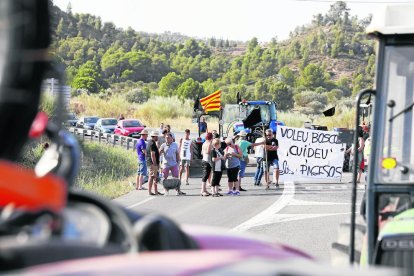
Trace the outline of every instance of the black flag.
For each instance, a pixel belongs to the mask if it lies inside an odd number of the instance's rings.
[[[194,111],[198,111],[199,110],[200,100],[199,102],[199,97],[198,95],[194,103],[193,109]]]
[[[335,113],[335,106],[331,108],[324,111],[323,112],[324,116],[327,117],[333,116]]]
[[[371,102],[371,97],[372,93],[370,93],[369,96],[368,101],[367,99],[366,105],[369,105]]]
[[[237,92],[236,96],[237,100],[236,98],[237,104],[238,104],[242,101],[240,96],[240,92]]]
[[[251,113],[245,118],[247,119],[242,120],[244,127],[244,128],[248,128],[253,126],[261,122],[262,122],[260,110],[259,108],[256,108],[251,111]]]

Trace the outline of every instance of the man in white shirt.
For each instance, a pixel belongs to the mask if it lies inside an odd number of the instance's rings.
[[[190,138],[190,130],[186,128],[185,133],[185,137],[181,139],[180,140],[179,148],[180,154],[181,164],[179,174],[180,181],[182,178],[182,174],[185,167],[186,173],[186,185],[189,185],[188,178],[189,180],[189,173],[190,163],[192,159],[192,141]]]

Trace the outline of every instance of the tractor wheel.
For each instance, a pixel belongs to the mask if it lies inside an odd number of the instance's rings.
[[[350,223],[348,222],[346,223],[342,223],[339,225],[337,242],[332,243],[331,248],[331,263],[336,266],[337,265],[348,265],[349,263],[350,234]],[[366,226],[365,223],[361,217],[359,217],[356,222],[355,231],[355,262],[359,263],[364,238],[366,230]]]

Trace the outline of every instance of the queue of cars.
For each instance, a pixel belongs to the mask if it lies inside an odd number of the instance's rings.
[[[89,130],[99,131],[103,133],[114,134],[136,138],[138,138],[141,131],[146,127],[140,120],[136,119],[128,119],[118,120],[115,118],[101,118],[97,116],[83,116],[77,119],[74,113],[68,113],[65,119],[64,125],[68,127],[74,127]]]

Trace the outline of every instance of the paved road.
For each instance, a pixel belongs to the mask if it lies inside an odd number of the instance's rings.
[[[298,248],[324,261],[330,262],[330,244],[335,241],[339,223],[350,219],[350,208],[351,188],[349,182],[352,176],[347,172],[340,183],[284,183],[277,191],[273,185],[271,191],[265,191],[263,186],[254,186],[252,180],[254,168],[250,166],[243,185],[248,191],[239,196],[226,196],[217,198],[200,196],[200,178],[190,178],[190,185],[183,185],[182,189],[188,196],[175,196],[175,192],[170,192],[170,196],[149,196],[147,191],[135,191],[115,200],[121,204],[139,212],[165,214],[180,224],[194,224],[223,227],[223,231],[248,232],[265,236],[270,240],[281,242]],[[228,180],[225,177],[222,181],[223,193]],[[358,190],[360,199],[364,186],[359,185]]]

